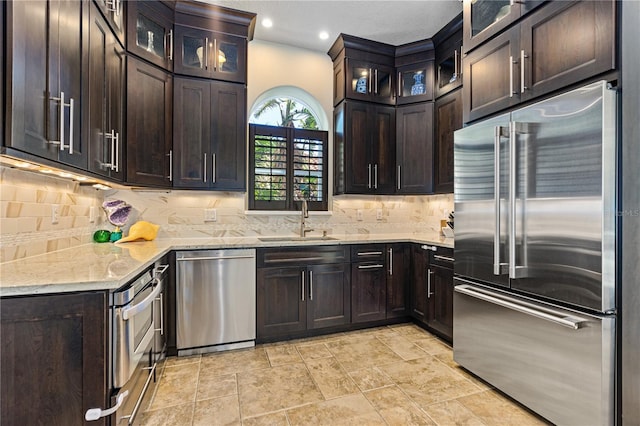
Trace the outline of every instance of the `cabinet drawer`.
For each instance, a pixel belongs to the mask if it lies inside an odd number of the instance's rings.
[[[313,247],[286,247],[257,249],[257,267],[262,267],[281,266],[322,264],[339,263],[347,263],[351,260],[348,246],[315,246]]]
[[[378,261],[384,263],[385,261],[385,244],[367,244],[365,245],[357,245],[351,246],[351,258],[353,262],[363,262]]]
[[[453,269],[454,263],[454,252],[452,248],[437,247],[437,250],[433,252],[430,252],[430,265],[436,265],[444,268]]]

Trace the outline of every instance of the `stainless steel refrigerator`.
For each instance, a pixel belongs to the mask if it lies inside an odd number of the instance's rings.
[[[454,359],[464,367],[552,422],[564,425],[613,425],[615,417],[616,221],[617,204],[616,189],[617,167],[616,92],[602,81],[455,131],[454,151],[456,234],[455,238]]]

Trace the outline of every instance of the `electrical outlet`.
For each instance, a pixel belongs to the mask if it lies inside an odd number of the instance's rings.
[[[57,224],[59,223],[60,205],[56,204],[52,204],[51,207],[51,223],[53,224]]]
[[[217,221],[217,210],[213,208],[208,208],[204,209],[204,221],[207,222],[213,222]]]
[[[98,207],[96,206],[90,206],[89,215],[89,223],[95,223],[98,216]]]
[[[377,209],[376,212],[376,220],[382,220],[383,218],[383,210],[381,209]]]
[[[363,221],[363,211],[361,209],[357,209],[356,212],[356,219],[359,221]]]

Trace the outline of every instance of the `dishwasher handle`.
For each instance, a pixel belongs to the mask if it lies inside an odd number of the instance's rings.
[[[178,258],[175,260],[180,261],[188,261],[209,260],[216,260],[239,259],[244,259],[248,258],[251,259],[255,257],[252,255],[237,255],[235,256],[220,256],[198,257],[190,257]]]

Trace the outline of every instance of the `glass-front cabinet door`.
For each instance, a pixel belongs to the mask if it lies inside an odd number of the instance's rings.
[[[505,28],[520,16],[520,3],[513,0],[465,0],[463,7],[463,39],[464,51],[467,52],[478,45]]]
[[[173,67],[174,45],[173,34],[172,11],[160,2],[150,2],[139,1],[127,3],[128,8],[127,41],[128,50],[156,65],[171,71]]]
[[[433,88],[433,61],[430,61],[421,63],[409,65],[398,68],[397,99],[397,104],[403,104],[433,100],[434,91]]]
[[[545,2],[544,0],[464,0],[463,9],[463,53],[466,53],[500,32],[506,28],[513,22],[522,16],[527,14]]]
[[[246,42],[244,38],[221,34],[210,31],[176,25],[176,49],[174,71],[181,74],[238,82],[246,82]]]
[[[346,59],[346,98],[356,99],[394,105],[394,82],[393,84],[394,71],[393,67],[361,61]]]

